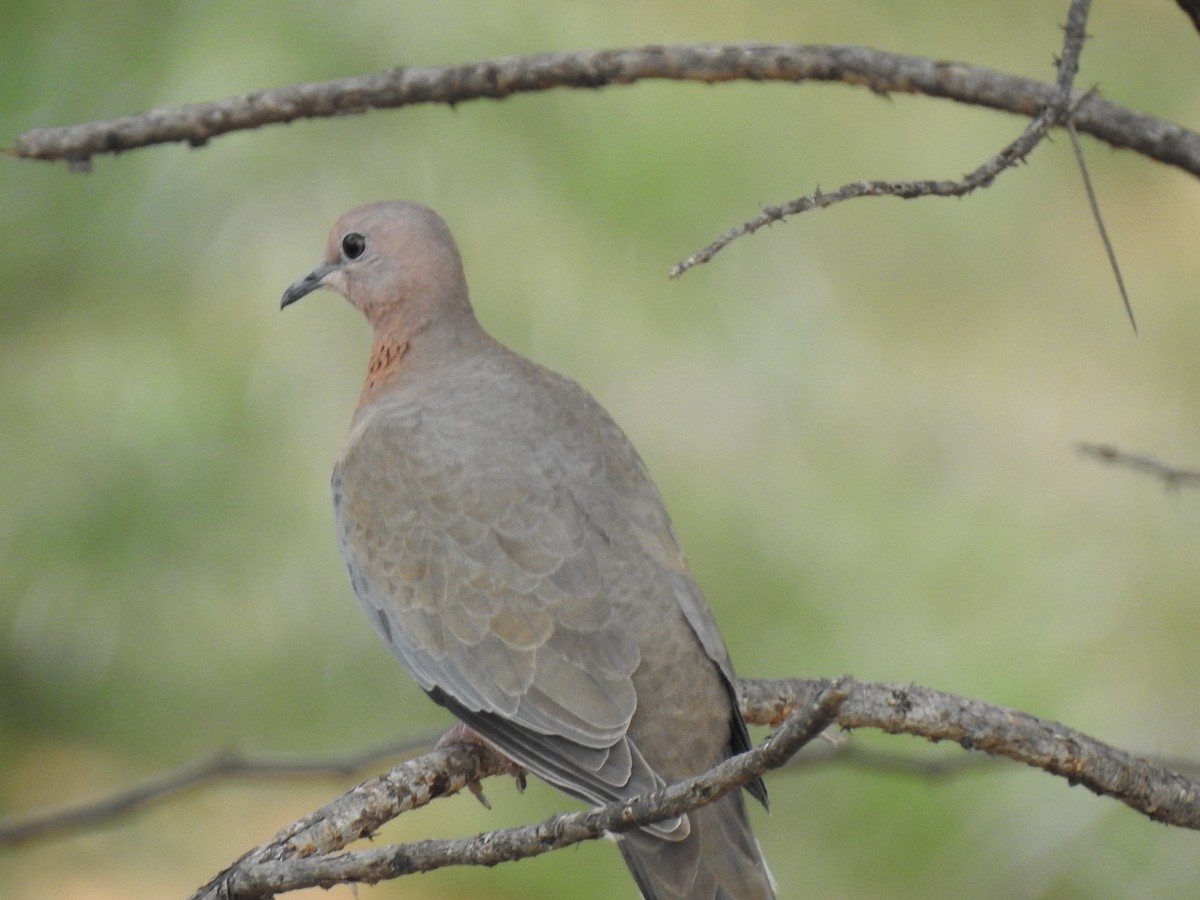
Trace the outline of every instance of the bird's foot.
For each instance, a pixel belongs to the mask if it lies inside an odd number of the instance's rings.
[[[435,749],[441,749],[449,745],[465,743],[483,747],[501,761],[501,774],[514,776],[518,792],[523,792],[526,785],[526,770],[517,763],[501,753],[474,730],[464,723],[460,722],[450,729],[436,742]],[[468,789],[484,807],[490,810],[492,806],[483,792],[480,781],[472,781],[467,784]]]

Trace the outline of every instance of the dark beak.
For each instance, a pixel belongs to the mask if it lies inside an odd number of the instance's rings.
[[[340,263],[336,262],[323,262],[302,279],[294,283],[286,289],[282,296],[280,308],[285,308],[306,295],[322,287],[325,278],[339,267]]]

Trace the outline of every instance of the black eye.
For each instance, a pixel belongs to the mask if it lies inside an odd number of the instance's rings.
[[[344,236],[341,243],[342,251],[347,258],[353,260],[361,256],[365,250],[366,246],[366,242],[365,238],[361,233],[353,232]]]

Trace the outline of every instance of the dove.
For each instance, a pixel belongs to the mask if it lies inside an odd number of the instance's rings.
[[[321,288],[340,293],[365,316],[374,333],[365,382],[332,477],[335,528],[352,587],[376,632],[426,693],[504,757],[570,795],[595,805],[627,799],[698,774],[751,745],[736,699],[734,670],[712,613],[689,569],[660,494],[630,441],[596,400],[576,383],[522,357],[486,334],[473,312],[459,251],[447,225],[433,210],[412,202],[382,202],[354,209],[333,225],[322,262],[283,293],[282,308]],[[754,900],[774,897],[773,882],[749,824],[741,790],[695,811],[617,836],[617,844],[643,896],[652,900]],[[766,806],[766,788],[755,779],[745,789]]]

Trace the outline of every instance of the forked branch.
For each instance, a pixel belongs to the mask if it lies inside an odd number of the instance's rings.
[[[373,882],[452,865],[495,865],[668,818],[711,801],[751,779],[786,762],[825,727],[871,728],[957,743],[965,749],[1005,757],[1052,773],[1099,794],[1117,799],[1154,820],[1180,827],[1200,829],[1200,783],[1107,745],[1070,728],[1014,710],[917,686],[868,683],[845,679],[741,682],[741,703],[748,722],[781,726],[762,745],[696,778],[634,800],[577,813],[559,814],[542,823],[465,838],[350,851],[343,849],[352,842],[369,836],[398,814],[456,792],[504,769],[503,761],[474,744],[455,744],[418,758],[360,786],[251,851],[194,894],[192,900],[267,897],[283,891],[348,882]]]
[[[16,138],[9,152],[21,158],[68,162],[85,169],[93,157],[171,142],[200,146],[220,135],[269,125],[432,103],[450,105],[559,88],[595,89],[653,79],[713,84],[732,81],[839,82],[884,95],[899,93],[919,94],[1032,117],[1054,100],[1056,85],[961,62],[934,60],[857,46],[742,43],[736,44],[680,45],[549,53],[438,67],[403,67],[376,74],[262,90],[217,101],[158,109],[114,119],[66,126],[30,129]],[[1073,115],[1075,128],[1117,148],[1128,149],[1200,177],[1200,134],[1166,121],[1125,108],[1092,94],[1081,100]]]

